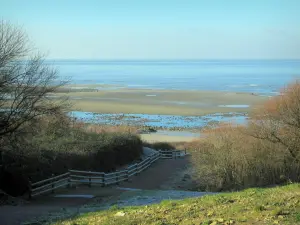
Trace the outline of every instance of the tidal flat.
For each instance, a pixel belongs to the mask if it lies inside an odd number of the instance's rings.
[[[55,96],[60,96],[64,95],[68,96],[72,105],[72,111],[78,111],[98,113],[117,114],[119,113],[130,114],[179,115],[184,116],[201,116],[216,113],[230,113],[232,112],[247,113],[253,108],[258,106],[268,99],[268,96],[260,96],[253,93],[232,92],[210,91],[188,90],[145,89],[128,88],[110,85],[100,85],[94,84],[92,85],[70,85],[58,92],[52,94]]]
[[[200,137],[201,129],[213,125],[230,122],[240,124],[246,124],[247,120],[248,112],[264,103],[270,97],[257,95],[253,93],[212,91],[151,89],[143,88],[131,88],[119,86],[99,84],[79,85],[67,85],[57,93],[53,93],[53,97],[65,95],[69,97],[72,107],[69,115],[76,118],[80,121],[87,123],[118,127],[124,125],[143,129],[147,127],[153,128],[157,132],[143,133],[140,134],[143,140],[149,142],[161,142],[159,141],[174,142],[191,141]]]
[[[138,127],[150,127],[156,130],[162,129],[177,130],[189,129],[190,130],[199,130],[203,128],[211,125],[215,125],[220,123],[224,123],[247,124],[247,115],[243,113],[218,113],[202,116],[186,116],[176,115],[142,114],[109,114],[75,111],[73,111],[68,114],[72,117],[77,119],[82,122],[94,124],[105,125],[117,126],[124,125]]]

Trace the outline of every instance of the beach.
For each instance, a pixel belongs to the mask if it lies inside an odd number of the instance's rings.
[[[93,85],[70,85],[66,87],[65,93],[55,93],[54,96],[60,96],[64,95],[68,96],[72,105],[72,110],[99,113],[151,114],[173,115],[194,116],[200,116],[215,113],[244,112],[247,113],[253,108],[263,103],[269,97],[255,95],[250,93],[194,90],[162,90],[152,89],[130,88],[119,88],[111,85],[107,86]]]
[[[286,84],[296,78],[300,67],[300,61],[290,60],[201,60],[191,61],[187,60],[177,61],[154,61],[140,60],[134,61],[68,60],[59,60],[52,63],[60,70],[59,78],[69,80],[71,82],[50,97],[68,96],[71,104],[69,115],[83,122],[101,125],[117,126],[122,125],[142,128],[149,127],[154,130],[185,131],[199,133],[203,128],[228,123],[246,125],[249,114],[254,108],[258,107],[271,97],[279,94],[280,90]],[[157,141],[189,141],[196,138],[179,133],[175,134],[149,133],[141,133],[142,139],[150,142]]]
[[[260,105],[270,97],[262,96],[247,93],[212,91],[188,90],[167,90],[132,88],[124,88],[112,85],[83,84],[77,85],[72,84],[66,86],[53,96],[59,96],[68,95],[72,106],[70,115],[84,122],[111,126],[126,125],[143,128],[146,126],[152,127],[156,132],[146,132],[140,134],[142,140],[150,143],[157,142],[185,142],[194,140],[200,137],[200,132],[202,128],[222,122],[237,122],[245,125],[248,112],[254,108]]]

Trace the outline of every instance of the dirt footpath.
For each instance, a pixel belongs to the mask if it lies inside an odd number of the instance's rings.
[[[91,188],[84,186],[80,186],[82,187],[67,189],[63,189],[58,191],[54,194],[46,196],[42,196],[35,199],[26,204],[17,206],[12,206],[8,205],[4,206],[0,206],[0,225],[18,225],[28,221],[34,220],[34,218],[43,217],[49,217],[49,215],[54,215],[58,212],[64,210],[66,216],[71,216],[76,214],[81,206],[88,203],[93,199],[89,198],[82,198],[74,197],[58,198],[53,196],[58,195],[93,195],[101,199],[101,198],[106,199],[110,196],[118,196],[122,191],[115,188],[110,187],[102,188],[100,186],[96,186]]]
[[[160,189],[162,185],[163,185],[176,174],[180,171],[185,169],[189,162],[188,156],[185,156],[187,157],[176,159],[171,159],[159,160],[153,164],[148,169],[144,171],[140,174],[136,176],[133,176],[130,182],[125,182],[121,184],[120,183],[120,187],[128,188],[145,189],[145,190]]]
[[[0,206],[0,225],[16,225],[26,221],[31,220],[37,217],[53,214],[58,211],[65,210],[67,216],[71,216],[76,214],[81,206],[89,203],[92,199],[71,197],[65,198],[57,198],[53,196],[57,194],[80,195],[93,195],[99,199],[101,205],[101,199],[105,199],[118,196],[125,191],[117,188],[116,186],[106,187],[95,186],[91,188],[85,186],[81,186],[75,189],[63,189],[57,192],[53,195],[38,198],[33,200],[27,204],[19,206]],[[148,190],[159,189],[163,184],[174,176],[178,171],[183,170],[188,163],[188,159],[186,156],[185,158],[175,159],[159,160],[153,164],[149,168],[138,175],[133,177],[129,182],[123,182],[118,187],[142,189]]]
[[[75,209],[80,206],[86,203],[88,199],[72,199],[64,200],[52,197],[47,202],[43,197],[43,201],[35,202],[31,202],[27,204],[19,206],[0,206],[0,225],[14,225],[21,224],[26,221],[43,215],[47,213],[51,213],[63,209],[61,208]]]

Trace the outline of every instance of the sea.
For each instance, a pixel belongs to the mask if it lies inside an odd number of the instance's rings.
[[[56,60],[47,62],[58,69],[60,80],[69,80],[71,84],[77,84],[77,88],[84,84],[99,84],[101,89],[105,88],[110,89],[132,88],[182,90],[203,90],[254,93],[258,95],[271,96],[279,95],[281,89],[290,83],[300,78],[300,60],[175,60],[117,60],[111,61],[89,60]],[[93,123],[117,125],[123,124],[132,125],[143,125],[174,129],[179,127],[184,128],[200,128],[212,124],[231,121],[238,124],[247,124],[247,115],[241,115],[234,112],[234,108],[232,114],[226,116],[216,113],[216,114],[193,118],[177,115],[144,115],[136,114],[132,115],[114,114],[96,114],[92,112],[71,111],[69,115],[85,122]],[[121,115],[123,120],[117,120]]]
[[[71,84],[102,84],[114,85],[110,88],[137,88],[160,89],[185,90],[205,90],[237,92],[246,92],[272,96],[278,94],[281,89],[289,83],[300,78],[300,60],[175,60],[84,60],[52,60],[47,62],[58,69],[59,73],[59,79],[66,79],[71,81]]]

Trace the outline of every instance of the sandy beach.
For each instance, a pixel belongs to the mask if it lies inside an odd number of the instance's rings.
[[[140,136],[142,140],[148,142],[148,143],[163,142],[173,142],[171,143],[178,142],[189,142],[198,139],[195,137],[187,137],[183,135],[178,134],[178,136],[171,136],[160,134],[150,133],[152,134],[141,134]]]
[[[241,112],[248,112],[252,108],[264,102],[269,97],[265,96],[259,96],[248,93],[222,92],[214,91],[173,90],[160,90],[124,88],[121,88],[110,85],[69,85],[60,93],[55,93],[56,96],[66,95],[69,97],[72,104],[72,110],[100,113],[126,113],[149,114],[180,115],[188,116],[197,115],[199,116],[214,113]]]

